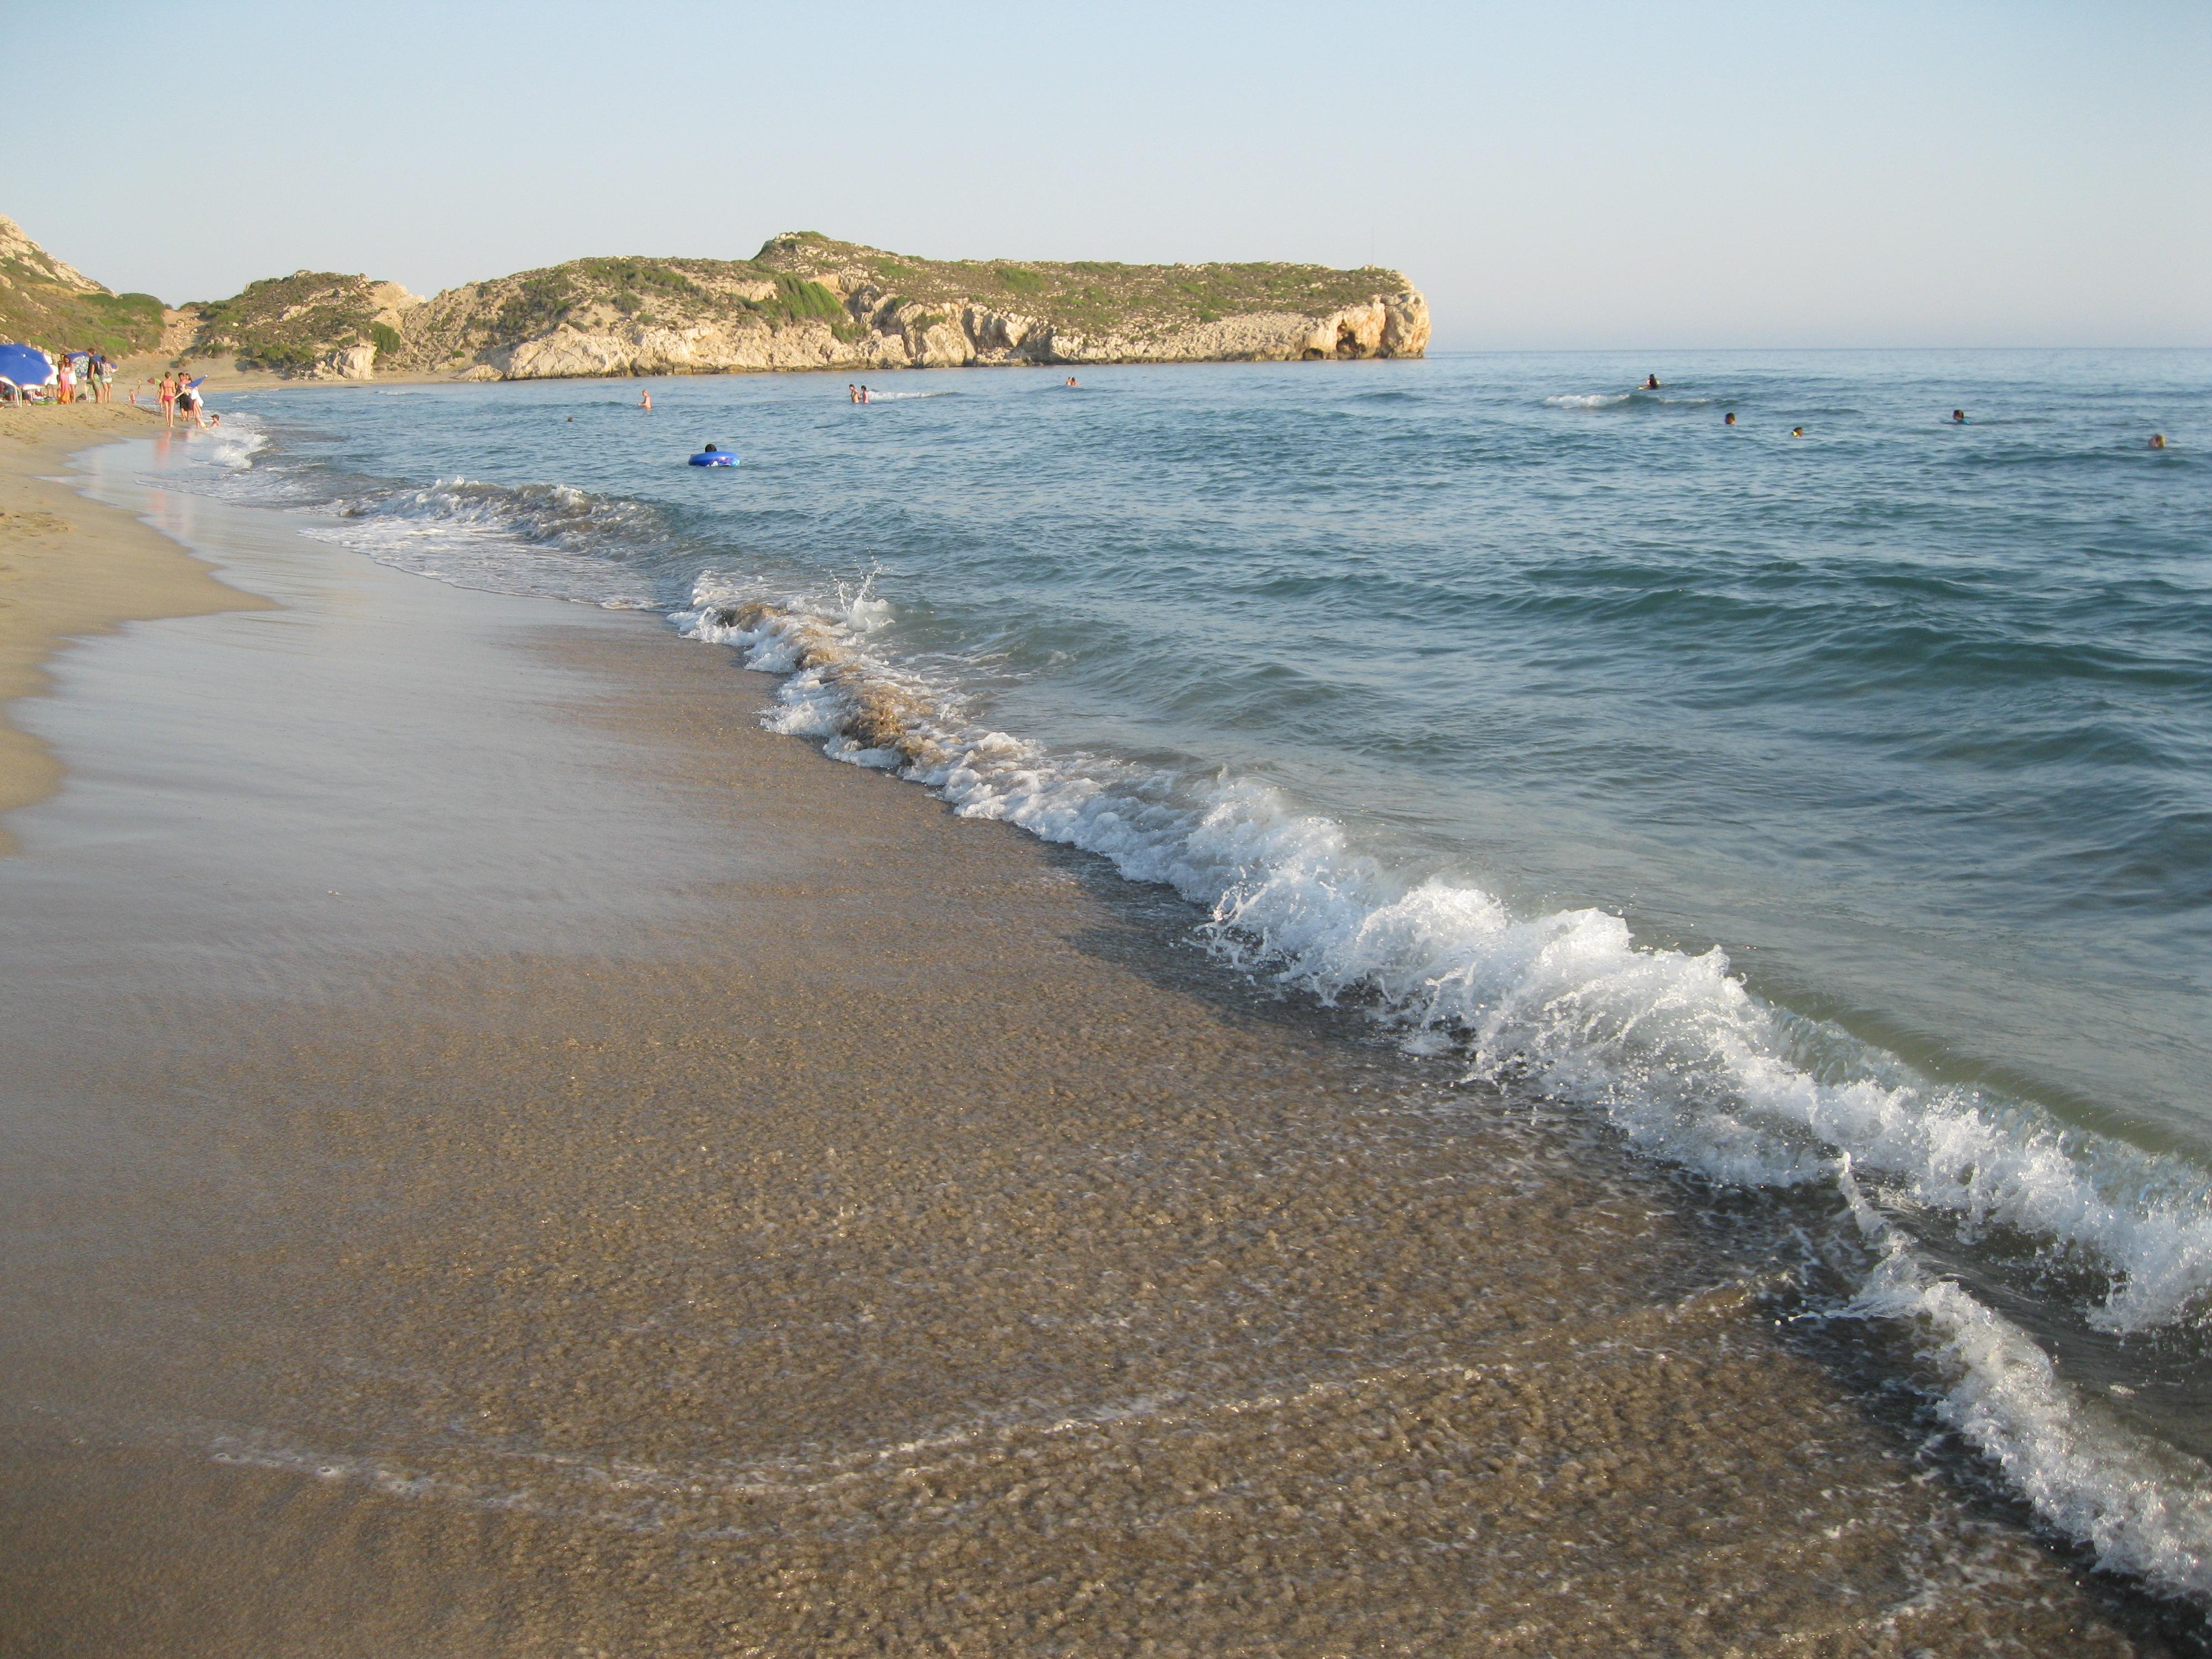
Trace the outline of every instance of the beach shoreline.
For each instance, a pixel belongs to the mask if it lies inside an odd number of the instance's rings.
[[[10,1073],[0,1085],[8,1283],[0,1288],[0,1653],[129,1655],[931,1650],[1596,1653],[1669,1650],[2182,1651],[2013,1517],[1956,1488],[1780,1325],[1773,1240],[1688,1223],[1693,1182],[1638,1164],[1601,1130],[1456,1086],[1343,1014],[1268,1000],[1192,951],[1182,901],[757,725],[774,684],[640,616],[453,589],[302,538],[279,514],[143,487],[125,455],[83,480],[111,523],[150,517],[258,597],[78,650],[35,724],[83,782],[17,815],[26,853],[0,868]]]
[[[59,785],[62,766],[48,749],[9,719],[16,700],[48,690],[50,661],[72,641],[112,630],[128,623],[256,606],[265,602],[225,586],[173,540],[55,478],[79,450],[160,432],[159,415],[128,405],[88,404],[0,410],[0,815],[41,799]],[[0,818],[0,855],[14,848],[4,819]]]

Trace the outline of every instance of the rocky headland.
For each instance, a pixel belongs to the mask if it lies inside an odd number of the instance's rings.
[[[34,272],[44,293],[68,291],[79,307],[136,305],[137,334],[115,344],[295,378],[504,380],[845,368],[859,371],[975,365],[1317,360],[1421,356],[1431,335],[1427,302],[1400,271],[1375,267],[1352,270],[1278,263],[1133,265],[1109,262],[931,261],[800,232],[775,236],[749,260],[598,257],[465,284],[425,299],[363,276],[307,271],[255,283],[228,300],[195,302],[166,315],[149,296],[115,296],[57,262],[1,220],[0,274]],[[99,343],[74,314],[13,318],[0,287],[0,329],[50,347]]]

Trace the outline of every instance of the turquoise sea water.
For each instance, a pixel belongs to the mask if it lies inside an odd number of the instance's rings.
[[[1876,1262],[1838,1304],[1908,1324],[1946,1382],[1936,1407],[2055,1525],[2167,1589],[2212,1595],[2212,353],[1449,356],[1417,362],[1127,368],[891,374],[857,408],[838,375],[664,380],[642,413],[636,381],[265,392],[232,401],[222,437],[176,445],[170,481],[296,510],[310,532],[450,582],[667,612],[678,632],[787,675],[775,720],[784,728],[1182,890],[1224,969],[1369,1009],[1399,1042],[1474,1079],[1602,1113],[1642,1151],[1733,1188],[1824,1193]],[[733,474],[683,464],[707,440],[742,452]]]

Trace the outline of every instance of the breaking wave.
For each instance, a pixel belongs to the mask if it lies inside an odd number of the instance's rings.
[[[1064,754],[969,720],[963,703],[897,665],[875,645],[892,616],[869,582],[829,602],[770,601],[710,573],[672,620],[686,636],[733,647],[750,667],[784,676],[764,725],[822,741],[831,757],[887,769],[933,789],[964,816],[998,819],[1107,858],[1129,879],[1169,885],[1207,911],[1201,932],[1224,965],[1273,984],[1364,1010],[1413,1052],[1456,1060],[1476,1079],[1601,1114],[1643,1152],[1735,1187],[1832,1188],[1879,1231],[1887,1254],[1859,1291],[1855,1310],[1910,1321],[1954,1382],[1938,1408],[2052,1524],[2094,1547],[2101,1562],[2199,1600],[2212,1599],[2211,1469],[2096,1414],[2025,1333],[1927,1265],[1921,1242],[1953,1245],[1999,1233],[2027,1238],[2034,1271],[2085,1273],[2100,1285],[2075,1311],[2090,1328],[2129,1335],[2201,1322],[2212,1284],[2212,1182],[2183,1164],[2059,1125],[2031,1104],[1925,1078],[1879,1048],[1765,1002],[1747,989],[1718,948],[1695,955],[1637,944],[1624,918],[1589,908],[1522,917],[1477,885],[1436,878],[1409,882],[1353,847],[1342,824],[1296,811],[1276,790],[1251,781],[1166,775],[1101,754]]]
[[[416,489],[369,491],[341,498],[325,510],[343,521],[339,526],[310,526],[307,534],[356,548],[380,563],[471,588],[577,599],[617,609],[659,608],[664,601],[648,569],[640,568],[624,583],[623,564],[646,565],[666,537],[658,514],[645,505],[559,484],[495,484],[456,477]]]

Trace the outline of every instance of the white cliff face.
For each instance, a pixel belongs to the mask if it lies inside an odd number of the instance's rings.
[[[324,380],[368,380],[374,378],[374,347],[365,343],[336,349],[326,355],[313,371],[313,378]]]
[[[1430,338],[1430,318],[1424,296],[1414,291],[1383,295],[1317,317],[1291,312],[1247,313],[1133,335],[1086,336],[1061,331],[1050,322],[974,301],[924,308],[862,283],[841,295],[854,325],[841,331],[819,320],[775,324],[755,316],[682,328],[568,324],[488,357],[490,374],[471,372],[470,378],[528,379],[848,368],[861,369],[1024,363],[1046,364],[1352,359],[1422,356]]]

